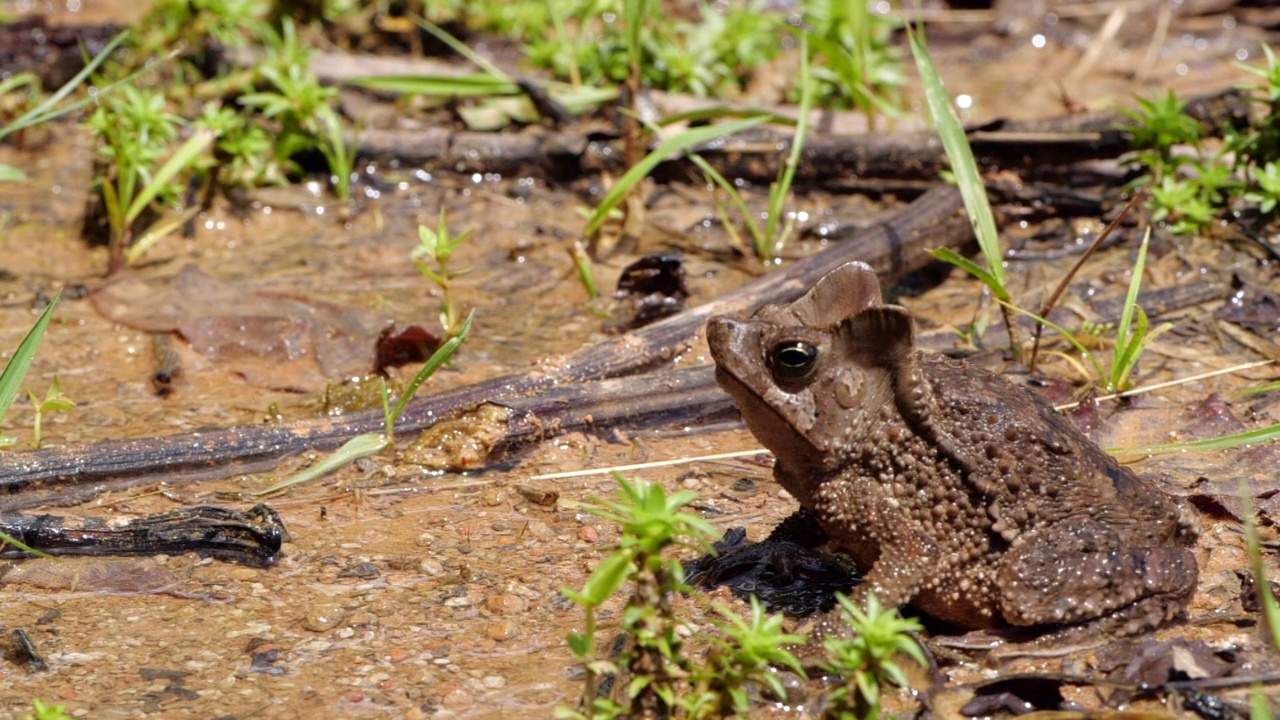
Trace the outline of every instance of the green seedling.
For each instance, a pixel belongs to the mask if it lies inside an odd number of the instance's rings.
[[[673,546],[693,547],[705,553],[716,533],[706,521],[682,509],[696,498],[696,493],[685,490],[668,495],[662,485],[629,481],[615,473],[620,489],[613,500],[597,500],[589,512],[619,525],[622,533],[616,550],[599,563],[581,591],[564,588],[562,593],[585,610],[586,622],[583,632],[570,634],[568,641],[572,652],[584,663],[586,674],[581,712],[560,706],[555,713],[559,718],[610,718],[664,714],[677,707],[692,665],[681,653],[682,643],[671,604],[671,594],[684,588],[683,568],[678,561],[661,557],[664,549]],[[622,628],[636,640],[615,662],[598,657],[596,632],[597,610],[629,581],[635,586],[624,615]],[[600,684],[607,675],[616,674],[621,666],[630,670],[632,678],[625,691],[625,706],[598,695]]]
[[[26,716],[23,720],[73,720],[73,716],[66,712],[66,706],[61,704],[57,705],[47,703],[37,698],[32,700],[32,713]]]
[[[167,111],[163,94],[126,85],[121,92],[106,97],[85,124],[103,142],[100,152],[108,164],[107,173],[97,180],[109,226],[109,272],[114,273],[133,262],[181,223],[165,217],[140,234],[135,225],[146,211],[157,205],[175,204],[181,196],[183,185],[178,179],[179,175],[196,167],[198,157],[216,140],[216,134],[207,128],[198,128],[183,142],[174,149],[185,121]]]
[[[1268,161],[1254,177],[1255,185],[1254,189],[1246,192],[1242,196],[1245,201],[1257,204],[1260,212],[1264,214],[1272,214],[1280,202],[1280,165],[1273,161]]]
[[[831,715],[842,720],[880,717],[882,687],[887,681],[904,688],[908,679],[895,656],[902,655],[922,666],[927,664],[922,648],[911,634],[924,630],[917,620],[901,618],[895,610],[884,608],[873,593],[868,593],[865,611],[847,597],[837,594],[842,617],[855,634],[851,637],[830,637],[823,642],[829,659],[822,667],[845,679],[845,683],[828,697]]]
[[[784,165],[779,179],[770,185],[768,217],[763,237],[756,235],[756,255],[763,261],[772,260],[777,251],[781,249],[790,233],[790,227],[785,227],[780,231],[779,226],[783,213],[783,205],[790,192],[807,136],[810,114],[814,98],[814,86],[810,71],[807,34],[801,34],[800,45],[801,69],[800,73],[801,93],[798,117],[788,157]]]
[[[1137,303],[1151,232],[1148,228],[1138,252],[1119,322],[1113,356],[1109,372],[1106,378],[1108,392],[1122,392],[1132,387],[1132,374],[1145,347],[1153,338],[1173,327],[1166,322],[1150,330],[1146,313]]]
[[[705,668],[699,674],[691,699],[698,701],[691,716],[703,714],[711,717],[746,716],[750,708],[748,689],[752,684],[766,687],[775,698],[786,698],[786,691],[774,667],[786,667],[803,678],[807,676],[798,659],[785,646],[803,644],[807,638],[803,635],[783,633],[784,617],[780,614],[768,614],[759,599],[753,595],[750,600],[750,620],[744,620],[731,608],[717,603],[714,608],[728,622],[716,622],[724,636],[712,638],[713,648]]]
[[[60,298],[60,291],[46,308],[10,358],[0,376],[0,422],[4,419],[16,398],[28,372]],[[0,544],[8,544],[25,552],[42,557],[51,557],[47,554],[33,549],[0,531]],[[0,446],[12,446],[17,440],[11,436],[3,434],[0,438]]]
[[[51,384],[47,391],[43,400],[39,399],[33,392],[27,391],[28,397],[35,410],[33,425],[33,432],[32,447],[38,449],[42,442],[42,420],[44,415],[56,411],[68,411],[76,408],[76,403],[61,391],[59,377],[55,374]]]
[[[1142,149],[1138,157],[1154,171],[1158,178],[1175,171],[1186,160],[1175,157],[1173,150],[1178,145],[1194,145],[1200,141],[1203,131],[1198,121],[1186,114],[1186,103],[1178,98],[1171,89],[1165,96],[1148,99],[1138,98],[1138,110],[1123,110],[1134,122],[1121,128],[1132,135],[1134,147]]]
[[[1273,161],[1280,152],[1280,66],[1272,49],[1263,45],[1264,63],[1261,67],[1237,63],[1238,67],[1259,77],[1262,83],[1242,86],[1265,111],[1256,114],[1245,128],[1230,126],[1223,129],[1223,144],[1215,150],[1205,149],[1202,124],[1187,113],[1186,104],[1172,92],[1150,99],[1138,99],[1138,109],[1127,112],[1131,121],[1119,128],[1131,134],[1134,154],[1130,162],[1145,166],[1148,171],[1131,185],[1152,187],[1148,204],[1153,220],[1166,223],[1174,233],[1201,233],[1237,203],[1254,204],[1262,215],[1273,215],[1280,200],[1280,173]],[[1191,152],[1174,152],[1178,146],[1190,148]]]
[[[254,496],[272,495],[293,486],[309,482],[339,469],[350,463],[394,447],[395,424],[421,385],[443,366],[466,340],[470,332],[474,313],[469,313],[458,333],[440,346],[405,389],[393,408],[390,399],[390,392],[384,383],[382,387],[382,397],[384,412],[384,431],[380,433],[366,433],[353,437],[332,454],[306,470],[267,488],[247,494]]]
[[[466,273],[465,269],[452,269],[447,266],[455,251],[475,233],[473,228],[455,237],[451,235],[446,222],[445,211],[442,207],[435,231],[424,225],[418,226],[419,244],[412,254],[419,271],[442,291],[443,298],[440,319],[445,335],[451,337],[457,335],[462,325],[461,312],[451,293],[451,281]],[[436,265],[435,269],[428,263],[428,259]]]
[[[869,3],[838,0],[819,0],[805,5],[805,19],[811,29],[805,34],[815,68],[813,73],[823,107],[856,107],[868,113],[874,123],[877,112],[894,117],[900,116],[899,102],[894,96],[906,79],[891,42],[894,31],[900,26],[900,22],[892,17],[871,12]]]
[[[783,206],[790,193],[806,139],[814,95],[807,50],[808,35],[800,34],[801,64],[800,80],[803,90],[788,157],[780,167],[779,176],[770,186],[766,224],[762,227],[750,209],[739,189],[703,158],[690,150],[684,150],[685,156],[699,168],[710,181],[724,192],[737,209],[752,239],[752,247],[756,256],[765,263],[771,262],[788,240],[793,228],[790,222],[779,225],[783,216]],[[722,209],[717,205],[723,225],[739,247],[745,247]],[[700,115],[684,114],[666,119],[666,124],[704,117]],[[773,122],[791,122],[788,118],[775,116],[766,118]],[[762,117],[757,114],[754,119]]]
[[[328,161],[334,194],[342,201],[350,199],[350,184],[355,158],[342,133],[340,118],[331,105],[337,97],[337,90],[321,85],[310,69],[309,50],[302,45],[292,22],[286,18],[282,21],[280,35],[268,35],[268,60],[257,68],[258,75],[269,85],[269,89],[243,94],[238,101],[242,106],[257,110],[265,118],[279,123],[274,136],[274,154],[276,161],[290,173],[298,173],[298,168],[291,158],[307,150],[318,150]]]
[[[1121,321],[1117,326],[1117,337],[1109,367],[1105,368],[1095,353],[1074,333],[1043,317],[1008,303],[1000,304],[1010,312],[1023,315],[1056,332],[1072,345],[1090,364],[1108,392],[1120,392],[1132,386],[1131,377],[1138,359],[1148,343],[1155,337],[1171,328],[1167,322],[1151,329],[1146,314],[1136,302],[1142,267],[1145,263],[1146,244],[1144,240],[1123,309]],[[1086,325],[1085,334],[1095,338]]]

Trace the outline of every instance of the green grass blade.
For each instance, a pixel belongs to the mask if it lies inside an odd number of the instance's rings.
[[[496,78],[512,82],[512,78],[485,58],[472,50],[441,28],[422,17],[414,16],[413,20],[417,25],[467,59],[485,72]]]
[[[698,108],[665,116],[655,123],[662,127],[684,123],[696,123],[733,118],[755,118],[766,117],[771,124],[793,126],[797,125],[797,118],[762,108],[740,108],[727,105],[715,105],[702,108]]]
[[[1131,448],[1110,448],[1109,452],[1127,455],[1154,455],[1184,452],[1201,452],[1228,449],[1244,445],[1255,445],[1280,439],[1280,423],[1266,427],[1248,431],[1206,439]]]
[[[1137,301],[1146,259],[1148,246],[1152,228],[1148,227],[1141,243],[1124,303],[1121,316],[1117,330],[1117,351],[1130,342],[1130,328]]]
[[[522,92],[518,86],[509,80],[482,73],[476,73],[465,75],[451,76],[445,75],[392,75],[357,78],[345,81],[349,84],[376,90],[412,95],[420,95],[440,97],[484,97],[504,95],[515,95]]]
[[[60,298],[60,292],[53,299],[20,344],[0,375],[0,421],[5,417],[18,393],[46,331],[51,318]]]
[[[1241,394],[1247,396],[1251,396],[1274,391],[1280,391],[1280,381],[1275,381],[1241,391]]]
[[[757,248],[763,246],[766,242],[764,234],[739,190],[703,158],[695,153],[690,152],[685,155],[708,177],[729,196],[731,200],[738,209],[753,239],[753,243]]]
[[[0,532],[0,546],[7,545],[11,546],[23,552],[42,558],[55,558],[51,554],[32,548],[4,532]]]
[[[770,201],[769,212],[764,233],[764,241],[766,245],[757,247],[757,254],[763,261],[772,258],[774,246],[782,240],[777,234],[785,200],[790,191],[807,136],[810,114],[813,104],[814,86],[810,72],[808,46],[809,33],[801,33],[799,51],[801,62],[800,74],[801,94],[798,119],[796,123],[789,154],[779,180],[770,187]]]
[[[308,482],[323,476],[359,459],[374,455],[390,445],[387,436],[381,433],[366,433],[352,438],[336,451],[309,468],[281,482],[259,491],[248,493],[253,496],[263,496],[273,494],[290,487]]]
[[[433,353],[424,366],[415,376],[403,392],[395,408],[388,417],[388,426],[393,428],[395,423],[420,386],[424,382],[443,366],[466,340],[470,333],[474,316],[474,309],[468,315],[457,335],[451,338]]]
[[[989,271],[951,249],[946,247],[934,249],[929,251],[932,256],[961,268],[983,282],[993,293],[998,300],[1009,302],[1008,293],[998,279]]]
[[[976,236],[990,272],[1002,288],[1006,282],[999,237],[985,187],[964,130],[955,114],[950,98],[924,45],[917,34],[907,25],[911,48],[921,77],[930,111],[947,154]]]
[[[136,196],[126,212],[124,219],[126,225],[131,224],[165,187],[176,174],[189,167],[194,159],[217,139],[217,132],[207,128],[201,128],[196,131],[166,162]]]
[[[0,129],[0,139],[17,130],[51,119],[71,110],[83,103],[70,106],[55,111],[53,108],[64,99],[89,77],[128,36],[129,31],[125,30],[118,34],[71,79],[39,105]]]
[[[20,182],[27,180],[27,175],[21,170],[11,165],[0,163],[0,181],[13,181]]]
[[[592,213],[585,232],[586,236],[594,236],[605,222],[610,211],[619,205],[628,193],[661,162],[673,154],[682,152],[697,146],[741,131],[765,122],[767,118],[757,117],[690,129],[669,139],[639,161],[621,177]]]

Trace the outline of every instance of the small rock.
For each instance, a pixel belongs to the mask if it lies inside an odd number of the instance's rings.
[[[344,608],[335,604],[322,603],[311,606],[303,620],[303,627],[314,632],[322,632],[327,631],[340,624],[346,617],[348,613]]]
[[[577,537],[582,541],[593,544],[599,541],[599,533],[593,526],[585,525],[580,527],[577,533]]]
[[[503,688],[506,684],[506,680],[502,676],[490,675],[482,678],[481,683],[484,688],[494,690]]]
[[[518,633],[518,628],[515,622],[508,619],[502,619],[487,625],[485,632],[487,637],[492,640],[499,642],[503,642],[515,638]]]
[[[513,615],[525,612],[528,606],[527,602],[522,598],[516,595],[507,593],[498,593],[487,596],[485,600],[485,607],[491,612],[500,615]]]
[[[232,568],[229,574],[233,579],[240,581],[252,581],[258,579],[261,575],[260,571],[252,568],[242,567]]]
[[[447,683],[445,692],[441,699],[441,706],[449,710],[455,711],[464,710],[472,706],[474,700],[470,693],[458,683]]]
[[[350,566],[344,569],[339,575],[339,577],[347,578],[370,579],[379,577],[380,571],[376,564],[368,561],[363,561]]]

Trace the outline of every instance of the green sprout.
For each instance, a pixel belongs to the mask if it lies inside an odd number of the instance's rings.
[[[468,271],[464,269],[452,269],[448,266],[450,260],[459,247],[474,234],[474,229],[470,229],[457,236],[451,234],[446,221],[445,211],[442,207],[435,231],[423,224],[418,226],[419,244],[412,253],[416,266],[422,274],[439,288],[443,296],[440,322],[446,336],[453,337],[459,333],[462,323],[461,312],[451,293],[452,281]],[[428,262],[428,258],[436,265],[434,270]]]
[[[903,655],[922,666],[927,664],[922,648],[911,634],[923,629],[917,620],[901,618],[895,610],[884,608],[873,593],[868,593],[865,611],[845,595],[837,595],[841,616],[854,632],[852,637],[829,637],[823,641],[829,660],[822,667],[844,679],[845,683],[828,697],[832,714],[841,720],[857,718],[879,718],[883,683],[890,682],[902,687],[907,685],[906,675],[895,656]]]
[[[311,467],[264,489],[249,493],[253,496],[271,495],[293,486],[305,483],[326,475],[362,458],[371,456],[393,447],[395,424],[421,385],[443,366],[466,340],[470,332],[473,314],[468,314],[457,335],[446,341],[432,355],[403,392],[393,408],[390,399],[390,392],[385,383],[381,387],[384,412],[384,431],[360,434],[350,439],[337,450]]]
[[[47,703],[35,697],[32,702],[32,708],[33,712],[25,717],[24,720],[73,720],[73,716],[66,712],[66,706],[60,704],[56,705]]]
[[[55,374],[51,384],[47,391],[43,400],[39,399],[33,392],[27,391],[28,397],[35,410],[33,425],[33,432],[32,447],[38,449],[42,442],[42,419],[45,414],[56,411],[68,411],[76,408],[76,403],[61,391],[59,377]]]
[[[60,291],[45,309],[9,359],[0,375],[0,422],[4,419],[12,405],[28,372],[60,298]],[[0,544],[7,544],[28,553],[49,558],[48,554],[36,550],[0,531]],[[4,435],[0,437],[0,446],[11,446],[17,441],[12,436]]]
[[[613,500],[598,500],[589,512],[619,525],[622,533],[616,550],[600,562],[580,592],[564,587],[562,593],[585,610],[585,630],[571,634],[567,640],[574,655],[583,661],[586,673],[581,712],[562,707],[555,713],[562,718],[613,718],[665,712],[676,707],[692,665],[681,653],[683,641],[676,631],[677,623],[671,604],[671,594],[684,588],[683,566],[676,560],[662,558],[662,551],[671,546],[695,547],[705,552],[716,532],[704,519],[681,510],[696,498],[696,492],[685,490],[668,495],[662,485],[627,480],[615,472],[619,488]],[[596,624],[598,608],[631,580],[635,587],[623,617],[624,630],[636,640],[634,646],[623,652],[616,663],[596,656]],[[620,666],[628,668],[633,676],[625,692],[626,706],[598,694],[599,687],[607,675],[616,674]]]

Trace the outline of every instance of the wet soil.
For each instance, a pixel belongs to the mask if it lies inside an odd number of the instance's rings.
[[[431,473],[385,454],[273,499],[292,536],[277,567],[257,570],[189,556],[118,560],[22,560],[0,583],[0,630],[25,629],[48,664],[36,673],[4,660],[0,715],[21,715],[34,697],[65,704],[76,717],[549,717],[555,705],[576,700],[580,675],[563,640],[582,620],[558,589],[579,586],[617,538],[617,529],[583,511],[587,498],[613,492],[608,475],[538,480],[541,474],[753,449],[745,429],[720,425],[628,434],[562,436],[498,467],[461,474]],[[458,301],[477,310],[473,336],[455,362],[430,381],[424,392],[510,373],[604,338],[606,322],[578,282],[565,250],[583,233],[580,214],[597,179],[557,185],[538,179],[459,176],[371,166],[381,191],[345,208],[309,187],[260,191],[236,207],[222,200],[198,218],[194,238],[165,240],[131,276],[141,283],[169,283],[190,265],[244,293],[331,304],[357,312],[374,335],[384,322],[432,325],[441,300],[409,260],[419,222],[432,224],[443,206],[452,228],[477,230],[456,256]],[[1236,9],[1174,17],[1168,34],[1158,34],[1154,5],[1135,4],[1113,40],[1095,44],[1107,15],[1087,3],[1053,16],[1015,16],[982,28],[940,22],[929,34],[952,93],[974,98],[965,120],[1059,114],[1064,88],[1074,103],[1090,105],[1173,88],[1182,93],[1218,89],[1245,78],[1231,61],[1258,58],[1258,42],[1269,37],[1258,17]],[[151,332],[104,318],[91,303],[66,294],[26,384],[40,394],[56,374],[78,409],[45,418],[45,444],[58,445],[313,416],[328,375],[309,353],[276,348],[205,353],[180,340],[173,343],[181,370],[167,396],[158,396],[150,379],[159,362]],[[30,183],[4,186],[0,201],[4,279],[0,279],[0,348],[14,348],[37,316],[37,298],[64,288],[101,286],[106,254],[79,238],[94,148],[75,124],[60,123],[40,148],[0,145],[0,160],[26,169]],[[1276,393],[1248,398],[1239,391],[1278,377],[1274,367],[1255,367],[1099,407],[1095,436],[1104,447],[1135,447],[1280,422]],[[647,229],[636,252],[597,263],[597,281],[607,289],[636,254],[677,246],[685,251],[693,304],[706,302],[764,270],[747,261],[731,261],[731,244],[703,187],[651,187]],[[1240,570],[1247,568],[1238,518],[1206,499],[1200,588],[1186,623],[1159,630],[1154,637],[1203,640],[1250,663],[1251,673],[1276,669],[1241,602]],[[639,471],[640,478],[700,492],[697,509],[717,527],[744,526],[759,539],[796,506],[770,479],[767,462],[758,456]],[[1275,259],[1247,242],[1157,235],[1146,287],[1232,280],[1280,293]],[[1268,358],[1226,335],[1213,315],[1222,300],[1160,317],[1173,328],[1152,343],[1137,379],[1144,385]],[[110,516],[155,513],[194,503],[235,504],[223,492],[259,489],[317,461],[311,452],[269,471],[192,484],[178,479],[53,512]],[[1133,460],[1140,471],[1164,473],[1173,492],[1225,499],[1237,478],[1274,483],[1280,463],[1274,447]],[[1002,367],[997,312],[972,280],[954,271],[941,283],[903,295],[932,345],[953,348],[978,309],[994,327],[976,361]],[[1006,232],[1027,258],[1009,262],[1013,292],[1035,306],[1082,247],[1079,228],[1012,222]],[[1096,671],[1103,653],[1094,649],[1062,658],[973,656],[944,663],[943,676],[953,686],[1012,671]],[[1078,274],[1071,302],[1123,295],[1137,244],[1131,240],[1099,254]],[[793,205],[810,220],[866,222],[898,205],[805,189]],[[712,630],[706,596],[679,599],[692,638]],[[29,443],[32,409],[20,401],[5,427]],[[1078,385],[1086,380],[1071,363],[1052,357],[1040,370]],[[936,711],[949,717],[968,699],[964,690],[938,694]],[[140,298],[137,313],[154,317],[167,311],[161,293]],[[615,601],[600,615],[606,630],[617,625],[622,607]],[[789,246],[790,257],[822,250],[822,240]],[[539,505],[526,488],[558,492],[554,505]],[[114,4],[85,2],[96,18],[113,17]],[[1097,692],[1070,691],[1086,707],[1100,706]],[[762,706],[761,715],[801,715],[801,710]],[[703,347],[680,362],[707,363]],[[1280,568],[1272,551],[1265,560],[1273,578]]]

